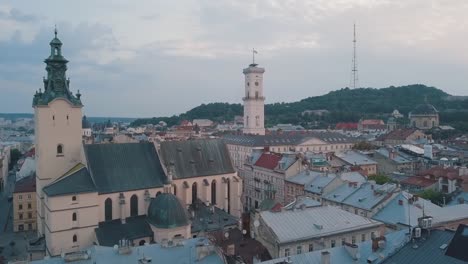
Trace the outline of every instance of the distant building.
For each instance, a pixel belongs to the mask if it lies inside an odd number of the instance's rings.
[[[360,119],[358,123],[358,130],[360,131],[379,130],[385,130],[386,128],[386,126],[383,120],[377,119]]]
[[[301,113],[302,116],[306,115],[310,115],[321,116],[325,115],[329,113],[329,111],[325,109],[318,109],[316,110],[306,110]]]
[[[353,150],[348,150],[348,151],[337,153],[333,156],[332,162],[337,166],[341,167],[342,166],[353,166],[358,167],[363,170],[369,175],[373,175],[377,173],[377,162],[376,162],[366,155]]]
[[[31,175],[20,180],[16,183],[13,193],[13,228],[15,232],[28,231],[37,230],[37,217],[36,210],[37,206],[36,197],[36,182],[35,175]]]
[[[404,115],[400,113],[396,108],[391,114],[392,117],[397,118],[403,118],[404,116]]]
[[[213,121],[212,121],[208,119],[194,119],[192,123],[194,127],[196,125],[201,128],[208,127],[210,127],[214,125]]]
[[[420,143],[424,143],[431,139],[430,137],[422,132],[422,131],[416,128],[408,128],[404,129],[398,129],[390,131],[389,133],[378,137],[375,143],[381,146],[386,145],[392,145],[409,144],[417,142]]]
[[[335,129],[338,130],[351,131],[358,130],[358,123],[349,123],[341,122],[336,124]]]
[[[336,207],[329,206],[325,206],[274,212],[266,211],[258,213],[257,225],[254,229],[256,239],[260,241],[268,250],[273,258],[284,257],[301,254],[307,252],[337,247],[346,243],[350,243],[354,244],[360,241],[367,241],[376,236],[383,235],[382,229],[384,224],[373,220],[351,213]]]
[[[412,127],[424,130],[430,129],[439,126],[439,114],[437,110],[433,105],[426,103],[427,104],[422,104],[417,106],[414,110],[409,113],[410,124]]]

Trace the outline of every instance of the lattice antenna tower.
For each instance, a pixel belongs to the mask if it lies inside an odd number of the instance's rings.
[[[356,29],[356,23],[354,23],[353,28],[353,54],[352,61],[351,74],[350,87],[353,89],[357,88],[359,86],[358,81],[359,81],[358,74],[357,55],[356,50],[357,46]]]

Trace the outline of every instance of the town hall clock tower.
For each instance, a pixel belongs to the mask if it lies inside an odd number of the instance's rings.
[[[244,105],[244,126],[243,133],[246,134],[265,135],[264,120],[264,102],[265,98],[263,94],[263,74],[265,71],[265,69],[260,67],[254,62],[248,66],[250,67],[244,69],[243,72],[245,76],[245,97],[243,97]],[[254,49],[254,55],[256,52]]]

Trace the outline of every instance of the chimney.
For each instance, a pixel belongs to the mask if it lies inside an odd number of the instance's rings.
[[[359,249],[358,245],[355,244],[345,243],[345,248],[346,250],[353,260],[358,260],[359,258]]]
[[[331,264],[331,260],[329,259],[331,259],[330,252],[328,251],[322,251],[321,254],[321,264]]]

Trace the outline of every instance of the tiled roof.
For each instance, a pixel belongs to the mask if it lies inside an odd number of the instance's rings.
[[[322,237],[326,235],[330,235],[379,226],[381,223],[346,211],[333,206],[327,206],[323,207],[317,207],[300,210],[287,210],[279,212],[273,212],[265,211],[260,213],[264,223],[270,228],[277,238],[279,243],[286,243],[294,241],[310,239]]]
[[[378,138],[378,140],[382,140],[380,141],[387,140],[405,140],[411,135],[418,130],[414,128],[408,128],[406,129],[398,129],[394,130],[389,133]]]
[[[431,186],[438,182],[436,181],[438,180],[433,180],[422,177],[414,176],[413,177],[409,177],[401,181],[400,183],[403,184],[416,186],[423,187],[423,188]]]
[[[72,172],[44,187],[43,190],[48,196],[54,196],[74,194],[96,192],[96,188],[86,167],[82,166],[76,171]]]
[[[429,169],[422,171],[417,174],[420,176],[426,176],[431,175],[429,176],[434,176],[436,179],[440,177],[444,177],[450,179],[455,179],[459,178],[459,170],[455,168],[447,167],[448,168],[440,167],[433,167]]]
[[[125,238],[131,240],[147,237],[153,238],[153,232],[146,220],[146,216],[127,217],[125,224],[122,224],[120,219],[115,220],[106,222],[99,223],[99,227],[95,229],[96,238],[101,246],[113,247],[114,245],[118,245],[120,240]]]
[[[216,139],[205,139],[201,140],[177,141],[166,141],[161,143],[161,148],[160,150],[162,162],[168,167],[173,166],[174,170],[174,179],[180,179],[201,176],[206,176],[233,173],[235,172],[229,153],[226,146],[222,140]]]
[[[340,130],[357,130],[358,128],[358,123],[346,123],[340,122],[342,123],[337,123],[335,127],[335,129]]]
[[[21,193],[32,192],[36,192],[36,179],[34,173],[33,175],[26,177],[16,182],[14,192],[12,193]]]
[[[153,143],[124,143],[120,144],[92,144],[84,146],[89,172],[99,193],[108,193],[160,187],[167,181],[167,177],[164,172],[157,153]]]
[[[281,160],[282,156],[281,154],[273,153],[263,153],[259,158],[254,165],[260,167],[266,168],[271,170],[275,169],[278,165],[279,161]]]

